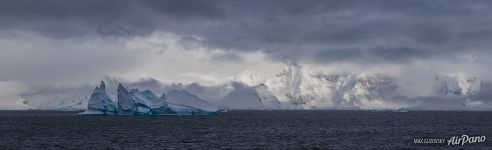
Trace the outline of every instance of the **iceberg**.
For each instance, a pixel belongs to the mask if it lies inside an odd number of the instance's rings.
[[[183,90],[171,90],[171,91],[167,93],[166,101],[167,99],[168,103],[171,103],[177,105],[184,105],[208,111],[210,111],[215,112],[219,110],[217,108],[206,101],[200,98],[199,97],[188,92]]]
[[[395,109],[394,112],[407,112],[409,111],[405,108],[402,107]]]
[[[89,101],[87,110],[79,114],[84,115],[90,115],[94,114],[103,115],[213,115],[217,114],[218,110],[217,108],[206,101],[197,96],[185,91],[172,90],[170,92],[159,97],[149,90],[140,91],[139,89],[131,89],[129,90],[120,83],[117,89],[117,102],[114,101],[106,94],[104,81],[101,85],[95,89]]]
[[[161,115],[212,115],[217,114],[218,110],[217,108],[206,101],[202,99],[197,96],[183,90],[172,90],[166,94],[164,94],[155,102],[153,106],[157,106],[159,107],[154,107],[150,110],[154,114]]]
[[[117,91],[119,114],[125,114],[132,115],[134,111],[135,113],[137,110],[137,104],[136,106],[135,101],[132,97],[132,96],[124,86],[120,83],[118,86]]]
[[[107,94],[105,88],[105,83],[101,80],[100,86],[95,88],[89,100],[87,110],[80,114],[116,114],[118,109],[118,108],[114,102],[110,98]]]

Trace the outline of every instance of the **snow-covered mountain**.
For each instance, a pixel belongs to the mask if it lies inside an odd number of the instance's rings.
[[[262,98],[260,94],[255,87],[252,87],[240,82],[232,82],[230,83],[233,88],[234,89],[225,96],[217,103],[220,107],[224,108],[233,109],[272,109],[276,108],[269,105],[268,104],[270,103],[264,102],[264,98]]]
[[[461,76],[436,76],[435,79],[435,83],[433,88],[434,92],[435,93],[439,96],[456,96],[461,97],[466,96],[470,96],[477,93],[480,89],[483,83],[476,78],[468,78]]]
[[[390,92],[394,92],[397,86],[393,84],[393,79],[387,76],[376,74],[361,74],[357,75],[353,74],[334,74],[320,73],[304,72],[301,67],[294,65],[285,68],[278,74],[267,80],[264,85],[269,92],[282,103],[282,108],[294,108],[317,109],[331,109],[335,108],[344,109],[369,108],[384,105],[381,101],[383,97],[391,96]]]
[[[425,97],[408,95],[402,94],[404,93],[400,87],[406,85],[399,85],[398,78],[382,74],[364,73],[357,74],[351,73],[328,73],[310,70],[305,70],[300,66],[295,64],[286,66],[277,74],[265,80],[265,82],[254,86],[257,94],[261,102],[267,106],[275,108],[288,109],[372,109],[387,108],[410,107],[418,107],[421,101],[431,98],[438,99],[444,99],[448,98],[459,99],[465,103],[476,103],[473,96],[483,90],[486,82],[473,77],[443,75],[435,77],[432,89],[431,94]],[[267,100],[273,100],[273,104],[272,102]]]
[[[415,95],[409,94],[407,85],[401,83],[399,77],[367,72],[361,73],[349,73],[329,72],[307,68],[296,64],[291,64],[279,69],[279,73],[261,77],[252,72],[247,70],[240,73],[230,81],[222,84],[207,86],[196,83],[187,84],[179,83],[165,84],[153,79],[134,82],[125,82],[120,80],[108,78],[106,86],[108,95],[112,99],[119,99],[119,94],[126,93],[117,85],[120,81],[133,88],[139,88],[152,89],[152,91],[161,91],[166,97],[161,101],[167,100],[172,103],[189,104],[187,100],[193,100],[198,103],[205,102],[217,107],[232,109],[373,109],[406,107],[410,108],[441,109],[440,107],[454,109],[468,109],[472,107],[492,107],[488,100],[492,95],[492,83],[473,77],[458,75],[439,75],[435,77],[430,77],[429,90],[423,94]],[[41,109],[85,109],[89,101],[90,85],[81,87],[61,88],[37,91],[22,95],[28,105]],[[142,91],[130,88],[127,95],[133,95],[139,103],[154,107],[150,102],[160,98],[150,90]],[[177,95],[184,98],[176,98],[172,95]]]
[[[82,86],[78,87],[33,87],[30,92],[24,93],[19,96],[24,99],[24,103],[35,109],[58,110],[84,110],[88,104],[88,101],[91,95],[91,91],[93,88],[89,86]]]
[[[283,103],[291,104],[294,106],[302,104],[306,104],[306,102],[301,96],[301,87],[303,79],[302,68],[297,65],[290,65],[284,68],[283,68],[281,72],[270,78],[266,80],[265,84],[270,92],[271,91],[274,96],[276,96],[279,101]]]

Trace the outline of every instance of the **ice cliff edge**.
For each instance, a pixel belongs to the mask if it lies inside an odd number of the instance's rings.
[[[164,94],[160,97],[156,96],[152,91],[148,90],[141,91],[138,89],[132,89],[128,90],[120,83],[117,89],[117,101],[113,101],[107,94],[105,88],[105,84],[102,80],[100,86],[95,88],[88,102],[87,110],[79,114],[82,115],[213,115],[217,113],[218,109],[206,101],[197,96],[182,90],[173,90]]]

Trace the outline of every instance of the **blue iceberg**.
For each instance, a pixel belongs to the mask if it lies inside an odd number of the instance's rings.
[[[113,101],[107,94],[105,90],[105,85],[103,81],[101,81],[101,86],[96,87],[89,100],[88,106],[85,112],[79,113],[82,115],[213,115],[217,114],[218,110],[217,108],[199,97],[183,90],[173,90],[159,97],[149,90],[140,91],[139,89],[132,89],[128,90],[120,83],[117,90],[117,102]]]

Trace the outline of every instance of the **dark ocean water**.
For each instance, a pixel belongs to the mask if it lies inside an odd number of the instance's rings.
[[[232,111],[213,116],[80,116],[73,112],[37,111],[0,111],[0,149],[492,149],[492,112],[454,112],[432,111],[413,111],[406,113],[359,111]],[[414,138],[443,138],[448,139],[454,136],[465,135],[486,135],[488,139],[483,143],[464,144],[464,146],[441,144],[414,144]]]

